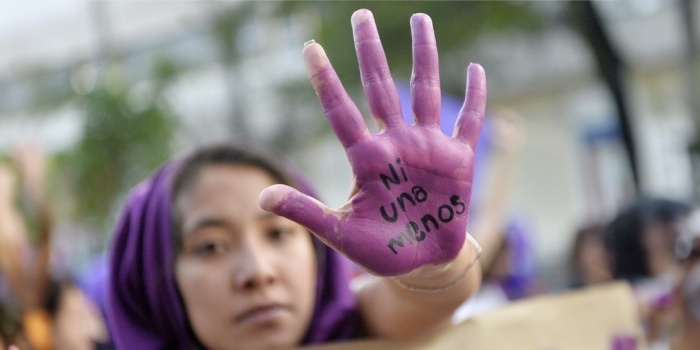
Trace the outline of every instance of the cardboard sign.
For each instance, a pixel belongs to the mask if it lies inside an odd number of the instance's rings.
[[[607,285],[558,294],[538,297],[514,303],[499,309],[470,318],[434,338],[408,343],[375,340],[371,341],[358,341],[310,347],[317,350],[372,350],[376,349],[441,350],[451,349],[480,350],[641,350],[646,348],[633,294],[627,283],[613,283]],[[613,344],[616,337],[627,338],[622,346]]]

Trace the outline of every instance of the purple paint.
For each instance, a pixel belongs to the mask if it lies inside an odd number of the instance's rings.
[[[265,190],[260,197],[261,207],[305,225],[322,240],[366,269],[378,275],[389,276],[405,274],[425,265],[447,263],[457,256],[465,241],[474,169],[474,152],[483,119],[486,101],[485,70],[475,63],[468,67],[467,94],[457,118],[454,137],[446,136],[440,129],[440,94],[437,52],[430,18],[422,13],[410,18],[413,36],[414,60],[412,106],[417,122],[414,126],[405,124],[398,92],[392,80],[373,17],[368,10],[359,10],[352,17],[353,30],[363,86],[373,115],[377,121],[379,134],[370,135],[359,111],[349,98],[320,45],[313,43],[303,49],[309,78],[330,123],[347,152],[359,190],[341,210],[330,210],[319,202],[288,187],[274,186]]]
[[[481,132],[476,149],[471,202],[472,213],[476,212],[480,209],[476,206],[483,201],[479,199],[483,194],[483,185],[486,181],[482,165],[488,158],[491,150],[492,138],[489,118],[487,113],[482,124]],[[439,120],[441,132],[446,135],[453,135],[456,120],[464,101],[454,96],[442,91],[441,96],[441,107]],[[401,105],[405,122],[409,125],[413,125],[415,122],[412,116],[412,94],[408,83],[404,82],[397,82],[397,89],[399,93]]]
[[[635,337],[630,335],[618,334],[612,337],[611,344],[611,350],[637,350],[637,342]]]
[[[398,93],[394,84],[386,58],[371,11],[365,10],[357,10],[352,16],[353,35],[355,44],[363,87],[371,112],[380,131],[385,127],[400,126],[403,118],[401,112]]]
[[[416,121],[416,124],[431,126],[439,125],[440,121],[441,96],[438,52],[432,22],[429,17],[423,14],[416,14],[411,17],[411,22],[413,46],[413,59],[414,65],[411,78],[411,92],[413,117]]]

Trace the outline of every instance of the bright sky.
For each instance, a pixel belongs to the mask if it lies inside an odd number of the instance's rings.
[[[18,31],[27,30],[31,30],[49,21],[66,18],[77,17],[81,15],[88,5],[86,1],[54,0],[41,1],[33,0],[28,1],[6,1],[2,2],[2,11],[0,11],[0,40],[12,35]]]

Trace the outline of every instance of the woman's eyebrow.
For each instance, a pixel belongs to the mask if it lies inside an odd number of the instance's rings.
[[[267,226],[268,225],[278,225],[282,224],[287,221],[285,218],[271,212],[265,212],[258,215],[257,215],[255,219],[258,224]]]
[[[184,230],[184,235],[186,236],[191,234],[203,228],[212,227],[225,227],[229,225],[225,220],[213,218],[206,218],[196,221],[192,226]]]
[[[277,218],[279,216],[271,212],[263,211],[265,212],[261,213],[257,216],[257,220],[260,221],[265,221]]]

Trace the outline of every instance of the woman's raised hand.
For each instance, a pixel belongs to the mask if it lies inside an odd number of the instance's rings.
[[[480,131],[486,104],[486,84],[484,69],[476,64],[469,64],[465,101],[457,120],[453,137],[445,136],[440,129],[440,112],[441,100],[438,55],[431,19],[426,14],[414,14],[411,19],[413,46],[412,103],[415,125],[407,125],[403,119],[398,93],[392,79],[372,14],[367,10],[357,10],[352,17],[352,26],[364,91],[378,130],[377,134],[370,133],[359,110],[347,94],[321,46],[315,42],[306,45],[303,52],[309,77],[329,122],[346,151],[354,174],[356,191],[347,204],[337,210],[330,209],[321,203],[287,186],[275,185],[261,193],[260,207],[305,225],[323,241],[372,273],[385,276],[403,275],[427,264],[437,265],[449,262],[457,256],[465,243],[474,164],[474,151]]]

